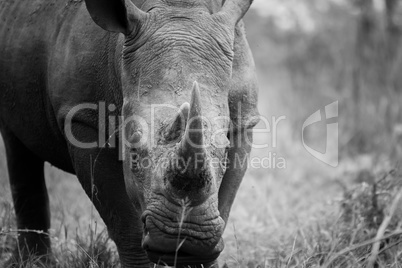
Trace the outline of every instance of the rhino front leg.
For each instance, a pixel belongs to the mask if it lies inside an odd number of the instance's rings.
[[[148,258],[141,246],[142,238],[142,225],[140,217],[134,208],[127,195],[123,175],[122,164],[118,160],[117,154],[114,150],[105,148],[85,149],[78,148],[70,145],[70,153],[73,160],[75,170],[79,180],[87,194],[95,206],[107,227],[109,235],[114,241],[117,247],[122,267],[127,268],[134,268],[152,267]],[[92,130],[87,130],[84,132],[78,132],[88,135]],[[89,139],[87,135],[80,140]]]
[[[44,177],[44,161],[31,152],[14,134],[9,131],[2,128],[2,134],[5,145],[10,184],[17,222],[17,227],[19,230],[18,244],[7,266],[12,266],[11,263],[19,263],[26,260],[34,255],[38,257],[43,262],[49,261],[50,245],[50,240],[47,233],[50,226],[50,219],[49,200]]]

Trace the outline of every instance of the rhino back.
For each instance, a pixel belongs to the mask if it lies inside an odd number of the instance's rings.
[[[114,65],[114,59],[117,35],[107,33],[94,24],[86,10],[83,1],[70,1],[58,0],[54,1],[38,0],[29,1],[1,0],[0,5],[0,86],[0,128],[8,128],[30,149],[45,160],[66,171],[73,172],[66,141],[64,135],[64,122],[67,112],[76,105],[85,102],[96,103],[101,100],[116,103],[120,96],[114,96],[114,92],[118,92],[118,82],[116,78],[115,69],[107,69],[109,65]],[[97,118],[94,114],[83,120],[87,123],[96,127]],[[116,89],[111,93],[111,87]]]

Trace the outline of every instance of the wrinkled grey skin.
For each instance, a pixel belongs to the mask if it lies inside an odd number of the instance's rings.
[[[247,43],[241,18],[250,6],[250,0],[226,0],[223,9],[221,0],[135,0],[131,3],[117,0],[56,1],[36,0],[0,0],[0,130],[5,143],[10,182],[19,229],[41,230],[47,232],[50,226],[49,204],[43,169],[45,160],[65,171],[75,174],[106,224],[111,238],[116,242],[122,267],[152,267],[150,260],[156,262],[160,259],[171,264],[178,243],[184,240],[176,261],[177,265],[204,263],[213,263],[223,248],[222,236],[234,198],[247,166],[234,166],[236,156],[241,161],[250,150],[251,133],[247,131],[257,123],[257,85],[252,57]],[[149,124],[156,126],[154,136],[149,133],[148,142],[137,146],[126,145],[124,161],[119,161],[119,149],[102,145],[92,148],[80,148],[68,141],[66,131],[70,126],[75,139],[82,142],[96,142],[101,131],[98,126],[98,109],[82,109],[75,114],[71,125],[67,125],[66,116],[72,108],[83,103],[114,105],[118,108],[107,115],[141,116]],[[213,121],[197,136],[202,142],[203,162],[215,158],[219,160],[230,159],[229,167],[194,167],[183,173],[173,169],[158,169],[158,161],[165,156],[193,156],[193,149],[184,143],[185,130],[174,126],[177,110],[164,108],[155,110],[155,122],[152,122],[150,104],[168,104],[178,108],[193,98],[189,109],[200,112],[207,119],[230,116],[230,120]],[[41,255],[50,254],[50,239],[44,234],[22,232],[18,242],[23,254],[14,256],[25,258],[28,251]],[[128,124],[121,130],[131,143],[140,135],[145,135],[137,124]],[[151,166],[134,168],[130,164],[132,152],[142,157],[151,159]],[[106,121],[106,132],[110,133],[118,127]],[[211,135],[220,129],[224,130],[219,137]],[[198,81],[199,91],[193,88],[193,81]],[[230,140],[230,146],[216,146]],[[184,214],[184,222],[179,224]]]

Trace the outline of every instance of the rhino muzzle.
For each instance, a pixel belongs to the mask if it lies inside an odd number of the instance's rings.
[[[210,268],[214,267],[215,261],[219,256],[219,253],[205,257],[199,257],[190,255],[185,253],[181,253],[180,251],[176,254],[168,254],[150,251],[147,251],[148,258],[153,262],[157,264],[172,266],[179,268],[180,267],[194,267],[194,265],[198,265],[196,267]]]
[[[217,259],[224,247],[222,236],[225,224],[224,220],[220,217],[217,206],[217,200],[213,198],[198,206],[194,207],[184,207],[181,205],[172,203],[162,196],[158,196],[145,212],[143,213],[142,218],[144,225],[144,229],[142,242],[142,246],[147,252],[148,256],[152,262],[160,264],[175,265],[175,267],[180,267],[188,265],[201,264],[205,267],[210,263]]]

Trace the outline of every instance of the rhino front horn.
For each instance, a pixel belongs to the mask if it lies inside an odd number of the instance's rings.
[[[196,159],[196,155],[205,151],[204,145],[203,126],[202,113],[201,104],[201,100],[199,87],[197,82],[194,82],[191,96],[191,100],[185,132],[182,138],[181,145],[181,152],[182,156],[186,159],[192,158],[192,160]]]
[[[208,157],[204,137],[204,130],[202,112],[200,90],[197,82],[194,82],[191,97],[185,130],[180,142],[178,150],[178,156],[181,161],[179,161],[175,175],[169,179],[172,192],[179,196],[181,198],[187,197],[191,200],[193,204],[199,204],[205,201],[211,193],[211,187],[214,179],[213,172],[208,163]]]

